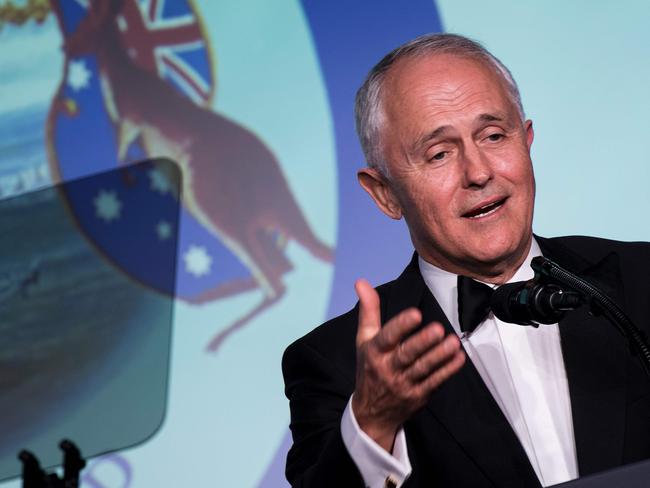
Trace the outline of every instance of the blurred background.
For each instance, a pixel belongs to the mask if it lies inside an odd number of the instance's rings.
[[[363,275],[376,285],[394,277],[409,261],[412,250],[403,223],[389,221],[377,212],[356,183],[355,172],[364,162],[353,128],[353,96],[368,70],[390,49],[420,34],[441,31],[460,33],[480,41],[510,68],[520,87],[527,116],[534,121],[533,159],[537,180],[536,232],[544,236],[583,234],[626,240],[650,240],[645,214],[649,208],[650,149],[647,144],[647,113],[650,106],[650,3],[641,1],[489,2],[453,0],[413,1],[123,0],[92,2],[86,0],[0,0],[0,201],[152,157],[166,156],[178,162],[183,175],[180,223],[174,227],[157,225],[150,230],[161,241],[172,233],[178,235],[174,300],[169,375],[164,419],[153,436],[136,446],[90,460],[82,486],[101,488],[180,486],[284,487],[284,456],[290,443],[287,429],[289,414],[280,371],[280,359],[285,346],[320,323],[354,305],[353,280]],[[117,193],[105,192],[97,214],[112,225],[112,238],[131,246],[137,232],[124,223],[128,210]],[[162,167],[141,176],[151,192],[178,197]],[[150,286],[128,263],[115,266],[144,289]],[[33,221],[31,239],[52,230]],[[0,241],[16,244],[16,236],[0,230]],[[18,481],[7,481],[0,488],[20,486]]]

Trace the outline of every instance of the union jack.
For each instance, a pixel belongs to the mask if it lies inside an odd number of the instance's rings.
[[[122,14],[117,17],[116,21],[122,34],[122,40],[127,51],[136,63],[146,69],[156,72],[159,76],[172,84],[197,104],[204,105],[209,103],[213,94],[213,83],[210,59],[206,47],[205,36],[198,20],[191,9],[178,9],[183,2],[171,2],[163,0],[126,0],[123,6]]]

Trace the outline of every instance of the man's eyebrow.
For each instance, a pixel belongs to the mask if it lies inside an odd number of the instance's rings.
[[[482,122],[487,122],[504,121],[504,117],[503,117],[498,114],[496,115],[492,114],[484,113],[479,115],[478,120]]]
[[[429,141],[442,136],[452,128],[448,125],[443,125],[423,135],[413,144],[412,149],[413,152],[417,151],[424,144]],[[489,122],[504,122],[508,118],[498,113],[495,114],[483,113],[476,117],[478,121],[486,123]]]
[[[415,143],[412,148],[415,151],[427,142],[431,140],[441,136],[451,128],[449,125],[443,125],[420,137]]]

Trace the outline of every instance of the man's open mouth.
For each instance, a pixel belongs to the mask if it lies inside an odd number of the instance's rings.
[[[495,212],[504,204],[508,197],[504,197],[495,201],[476,207],[462,215],[463,217],[473,219],[481,218],[489,215]]]

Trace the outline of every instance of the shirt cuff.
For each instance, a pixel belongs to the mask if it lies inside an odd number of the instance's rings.
[[[351,397],[342,416],[341,425],[341,432],[344,444],[349,454],[359,470],[366,486],[370,488],[381,488],[392,487],[399,488],[410,476],[412,469],[408,456],[405,434],[403,428],[398,431],[394,443],[392,456],[365,433],[360,428],[354,415],[351,404]]]

